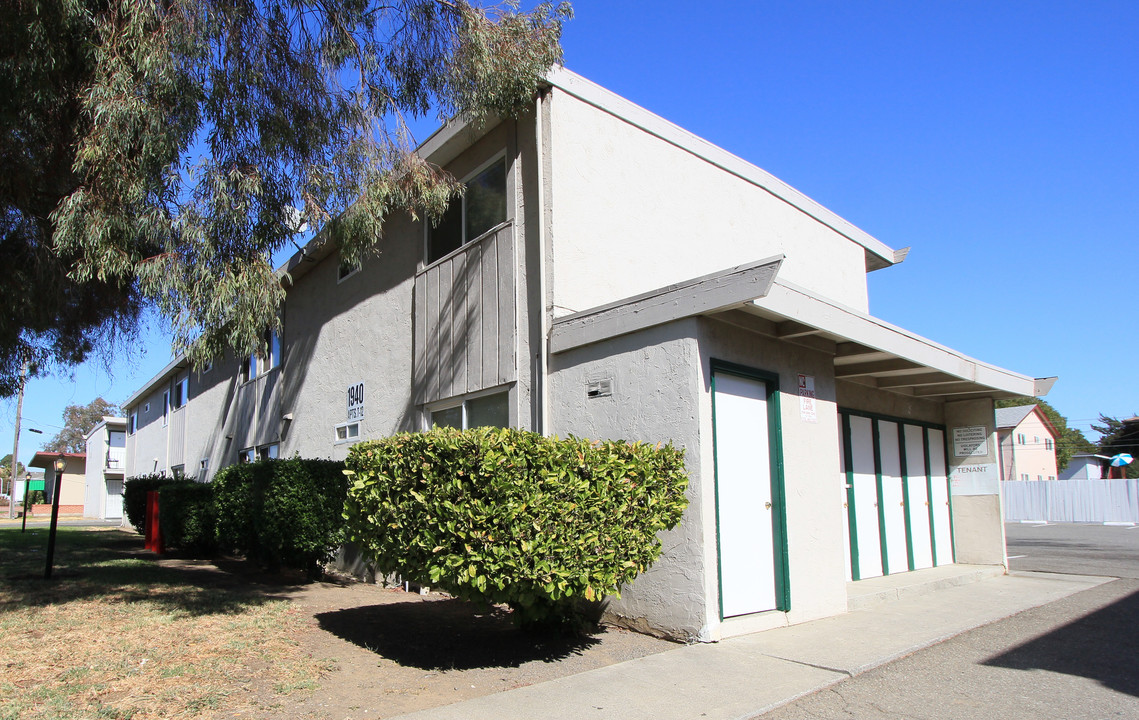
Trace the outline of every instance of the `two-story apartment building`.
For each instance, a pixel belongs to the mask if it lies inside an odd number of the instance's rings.
[[[103,519],[123,518],[122,494],[126,468],[126,419],[117,417],[105,416],[86,434],[86,450],[84,516]]]
[[[953,562],[1005,564],[993,398],[1045,394],[1050,384],[984,363],[869,316],[866,275],[898,264],[905,256],[753,165],[566,70],[557,69],[526,115],[482,126],[453,122],[430,137],[418,151],[466,183],[467,191],[435,229],[400,215],[386,220],[381,252],[354,271],[341,265],[336,249],[319,236],[284,266],[283,331],[266,358],[228,358],[197,374],[177,359],[126,401],[128,475],[162,470],[208,480],[218,468],[244,459],[293,455],[341,458],[359,440],[438,425],[509,425],[544,433],[674,443],[686,450],[690,504],[681,526],[665,535],[662,559],[608,607],[616,617],[678,637],[705,640],[841,613],[847,608],[847,582]]]

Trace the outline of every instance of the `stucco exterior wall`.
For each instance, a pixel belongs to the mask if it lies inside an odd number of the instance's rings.
[[[104,513],[106,493],[103,470],[106,453],[106,425],[102,425],[85,439],[85,452],[87,457],[84,480],[85,485],[83,509],[84,517],[102,517]]]
[[[795,623],[845,612],[847,604],[842,509],[844,486],[840,474],[836,392],[831,359],[826,353],[746,332],[734,326],[709,319],[700,320],[701,377],[700,416],[702,452],[701,477],[709,479],[701,487],[706,512],[705,561],[711,569],[707,590],[711,597],[718,597],[717,540],[714,530],[715,506],[711,364],[712,359],[736,364],[779,375],[781,434],[786,505],[790,612],[730,619],[720,625],[717,615],[708,619],[721,637],[783,624]],[[799,407],[798,374],[810,375],[815,379],[816,403],[816,423],[804,419]]]
[[[992,399],[980,399],[946,403],[947,457],[951,481],[951,500],[955,562],[971,564],[1007,565],[1001,501],[999,485],[998,447]],[[954,439],[954,428],[983,427],[986,439],[985,453],[968,456],[959,455],[956,451]],[[982,474],[984,481],[974,480],[970,471],[987,467],[991,469]]]
[[[696,320],[686,320],[601,342],[553,356],[550,380],[550,420],[552,433],[561,436],[572,435],[594,439],[620,439],[655,443],[668,441],[685,450],[685,461],[690,477],[688,495],[690,503],[679,526],[661,535],[663,552],[656,564],[622,591],[621,599],[609,599],[607,610],[634,628],[663,632],[680,639],[706,639],[707,630],[697,620],[707,615],[707,567],[702,549],[708,534],[704,526],[707,515],[703,448],[700,439],[700,399],[702,394]],[[612,396],[590,398],[587,393],[591,381],[611,380]]]
[[[779,277],[865,313],[868,309],[864,248],[756,185],[555,88],[550,97],[552,119],[550,132],[552,207],[551,238],[555,315],[577,312],[697,276],[779,254],[787,255]]]
[[[123,408],[129,419],[131,412],[137,412],[137,422],[134,433],[128,433],[127,444],[126,477],[130,477],[168,470],[167,456],[168,426],[163,424],[163,392],[168,390],[168,383],[164,383],[142,397],[132,407]]]

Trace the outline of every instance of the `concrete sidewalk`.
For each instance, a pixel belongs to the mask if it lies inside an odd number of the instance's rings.
[[[1114,578],[1028,573],[992,577],[993,569],[952,566],[851,584],[851,607],[858,607],[844,615],[702,645],[688,646],[548,682],[402,716],[401,720],[561,720],[687,720],[691,718],[730,720],[753,717],[780,705],[959,634],[1112,580]]]

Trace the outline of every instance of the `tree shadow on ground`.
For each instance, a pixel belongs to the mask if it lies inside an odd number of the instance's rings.
[[[428,670],[463,670],[498,667],[515,667],[531,661],[553,662],[579,654],[600,641],[590,636],[566,636],[525,631],[515,626],[508,611],[495,608],[482,608],[472,603],[455,599],[373,605],[320,613],[315,616],[323,630],[402,665]]]
[[[1043,670],[1092,679],[1113,690],[1133,696],[1139,696],[1139,590],[1096,611],[985,661],[985,665],[1022,670]]]
[[[116,530],[81,531],[61,529],[58,535],[51,579],[45,581],[43,574],[46,563],[46,531],[23,533],[0,529],[0,542],[5,552],[5,562],[0,574],[0,612],[15,612],[27,607],[90,600],[127,603],[152,602],[167,607],[170,611],[190,615],[234,614],[270,601],[288,599],[305,581],[292,575],[268,576],[242,562],[223,559],[218,561],[180,557],[176,554],[158,556],[145,550],[141,536]]]

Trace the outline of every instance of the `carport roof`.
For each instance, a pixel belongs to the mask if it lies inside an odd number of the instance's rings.
[[[554,354],[655,325],[697,315],[710,316],[748,330],[832,354],[836,378],[900,394],[940,401],[1046,395],[1056,378],[1033,378],[981,361],[777,278],[781,257],[723,271],[600,307],[556,319],[551,329],[550,348]]]

